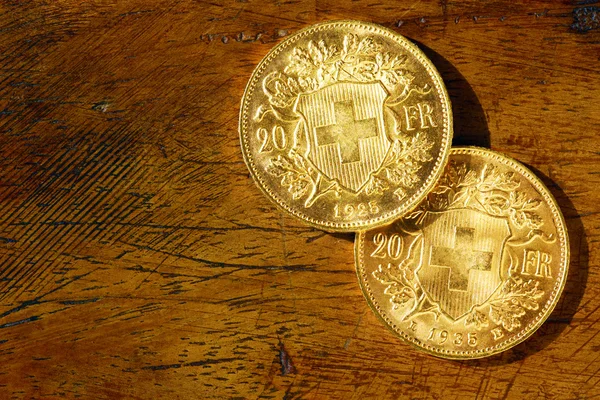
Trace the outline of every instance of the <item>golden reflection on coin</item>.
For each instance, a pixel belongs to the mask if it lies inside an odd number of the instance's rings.
[[[313,226],[330,231],[353,231],[374,227],[393,220],[415,208],[436,183],[446,163],[452,137],[452,120],[450,102],[442,80],[432,63],[417,47],[401,35],[377,25],[355,21],[337,21],[319,24],[306,28],[287,38],[271,50],[255,69],[246,88],[242,101],[239,126],[243,155],[254,179],[263,192],[281,208]]]
[[[453,148],[450,153],[450,161],[438,184],[416,210],[391,225],[360,233],[355,243],[356,268],[363,292],[374,311],[389,328],[411,344],[435,356],[457,359],[481,358],[504,351],[528,338],[551,313],[563,289],[567,275],[569,255],[568,239],[563,217],[551,193],[534,174],[518,162],[492,151],[476,148]]]

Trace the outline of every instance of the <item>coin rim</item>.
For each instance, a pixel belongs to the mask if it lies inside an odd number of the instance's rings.
[[[569,238],[564,217],[556,200],[545,184],[526,166],[513,158],[498,152],[488,149],[472,146],[459,146],[451,149],[450,156],[460,154],[479,155],[513,168],[531,183],[538,191],[546,201],[551,211],[556,228],[561,244],[561,268],[559,272],[562,277],[554,284],[551,298],[547,301],[545,310],[541,310],[535,319],[515,335],[511,335],[508,339],[496,345],[477,350],[457,351],[439,349],[434,346],[423,345],[421,340],[407,334],[398,327],[390,318],[385,316],[383,312],[372,297],[367,280],[363,277],[367,274],[364,270],[364,255],[365,231],[358,232],[355,242],[355,268],[361,289],[371,309],[386,327],[412,346],[433,356],[454,360],[477,359],[491,356],[507,350],[525,341],[545,322],[555,308],[566,284],[569,269],[570,257],[570,249]]]
[[[416,208],[438,181],[448,160],[453,136],[453,119],[451,102],[441,75],[432,62],[415,44],[402,35],[390,29],[377,24],[354,20],[334,20],[315,24],[302,29],[275,45],[259,63],[253,71],[244,91],[241,102],[239,122],[239,132],[243,158],[256,184],[264,194],[282,210],[299,218],[311,226],[329,231],[348,232],[372,228],[386,224]],[[426,69],[433,81],[442,100],[442,106],[444,123],[441,150],[433,169],[433,173],[429,175],[420,188],[413,196],[391,211],[363,222],[348,222],[338,223],[325,220],[320,220],[306,215],[299,210],[294,209],[264,184],[264,180],[260,178],[259,174],[249,148],[247,127],[249,115],[249,100],[258,83],[258,77],[275,57],[283,50],[303,37],[315,31],[323,30],[330,26],[346,26],[352,29],[353,25],[359,25],[370,31],[378,32],[397,42],[416,57]]]

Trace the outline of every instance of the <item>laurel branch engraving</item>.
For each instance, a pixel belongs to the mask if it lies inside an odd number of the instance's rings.
[[[468,208],[486,213],[491,216],[508,218],[512,234],[507,243],[518,243],[537,235],[547,241],[553,238],[541,231],[543,220],[536,210],[541,204],[541,200],[528,198],[523,191],[518,190],[520,183],[513,172],[499,172],[493,165],[485,165],[479,172],[468,168],[467,164],[451,161],[438,185],[416,211],[410,214],[401,225],[402,231],[415,237],[409,248],[407,257],[397,265],[392,264],[382,265],[371,275],[387,287],[384,292],[389,295],[394,308],[412,306],[402,320],[407,320],[419,314],[430,312],[437,318],[441,311],[438,304],[429,299],[420,286],[415,272],[420,266],[422,261],[421,248],[424,240],[420,227],[426,213],[432,211],[442,211],[461,208]],[[525,280],[515,275],[511,266],[506,279],[486,303],[474,307],[464,318],[464,325],[480,330],[489,326],[490,322],[501,326],[509,332],[522,326],[519,318],[526,314],[527,310],[538,310],[540,301],[544,293],[539,287],[539,281],[532,279]],[[411,224],[412,229],[407,228]]]
[[[283,70],[269,73],[263,80],[263,91],[268,100],[268,105],[257,110],[254,120],[260,121],[270,112],[279,120],[298,124],[301,116],[292,109],[299,95],[310,93],[338,82],[382,83],[390,95],[386,102],[386,106],[398,105],[405,101],[414,93],[427,94],[432,90],[426,83],[422,88],[414,83],[415,77],[406,67],[407,55],[395,55],[382,51],[382,44],[370,37],[360,37],[354,34],[346,34],[340,43],[328,43],[323,40],[317,42],[309,41],[306,47],[296,47],[292,50],[288,64]],[[360,190],[369,195],[382,195],[393,185],[395,197],[400,200],[406,197],[406,189],[413,187],[418,182],[417,173],[422,167],[422,162],[432,160],[430,153],[434,143],[422,133],[409,137],[400,132],[399,124],[389,136],[392,144],[381,167],[372,173],[367,184]],[[337,182],[323,175],[298,149],[292,148],[288,153],[271,158],[266,169],[271,174],[281,178],[281,185],[287,188],[294,200],[304,198],[306,207],[311,207],[319,197],[331,192],[338,196],[343,188]]]

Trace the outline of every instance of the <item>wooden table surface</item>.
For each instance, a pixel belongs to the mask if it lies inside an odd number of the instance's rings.
[[[4,1],[0,12],[0,398],[279,399],[515,398],[588,399],[600,397],[600,6],[597,1],[387,1],[381,0],[239,1]],[[353,234],[330,234],[308,227],[279,211],[255,186],[241,157],[237,126],[240,98],[254,66],[282,38],[315,22],[345,18],[367,20],[387,26],[415,41],[440,69],[454,104],[455,143],[480,145],[504,152],[530,166],[546,182],[566,217],[572,254],[566,289],[554,313],[529,341],[489,359],[461,362],[438,359],[413,350],[388,331],[369,309],[359,288],[353,265]]]

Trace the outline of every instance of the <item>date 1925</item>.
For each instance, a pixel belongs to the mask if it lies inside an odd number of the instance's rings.
[[[336,204],[334,208],[334,217],[339,218],[348,219],[356,217],[367,217],[375,215],[379,213],[380,209],[375,201],[371,201],[367,203],[361,203],[353,204],[349,203],[345,204]]]

